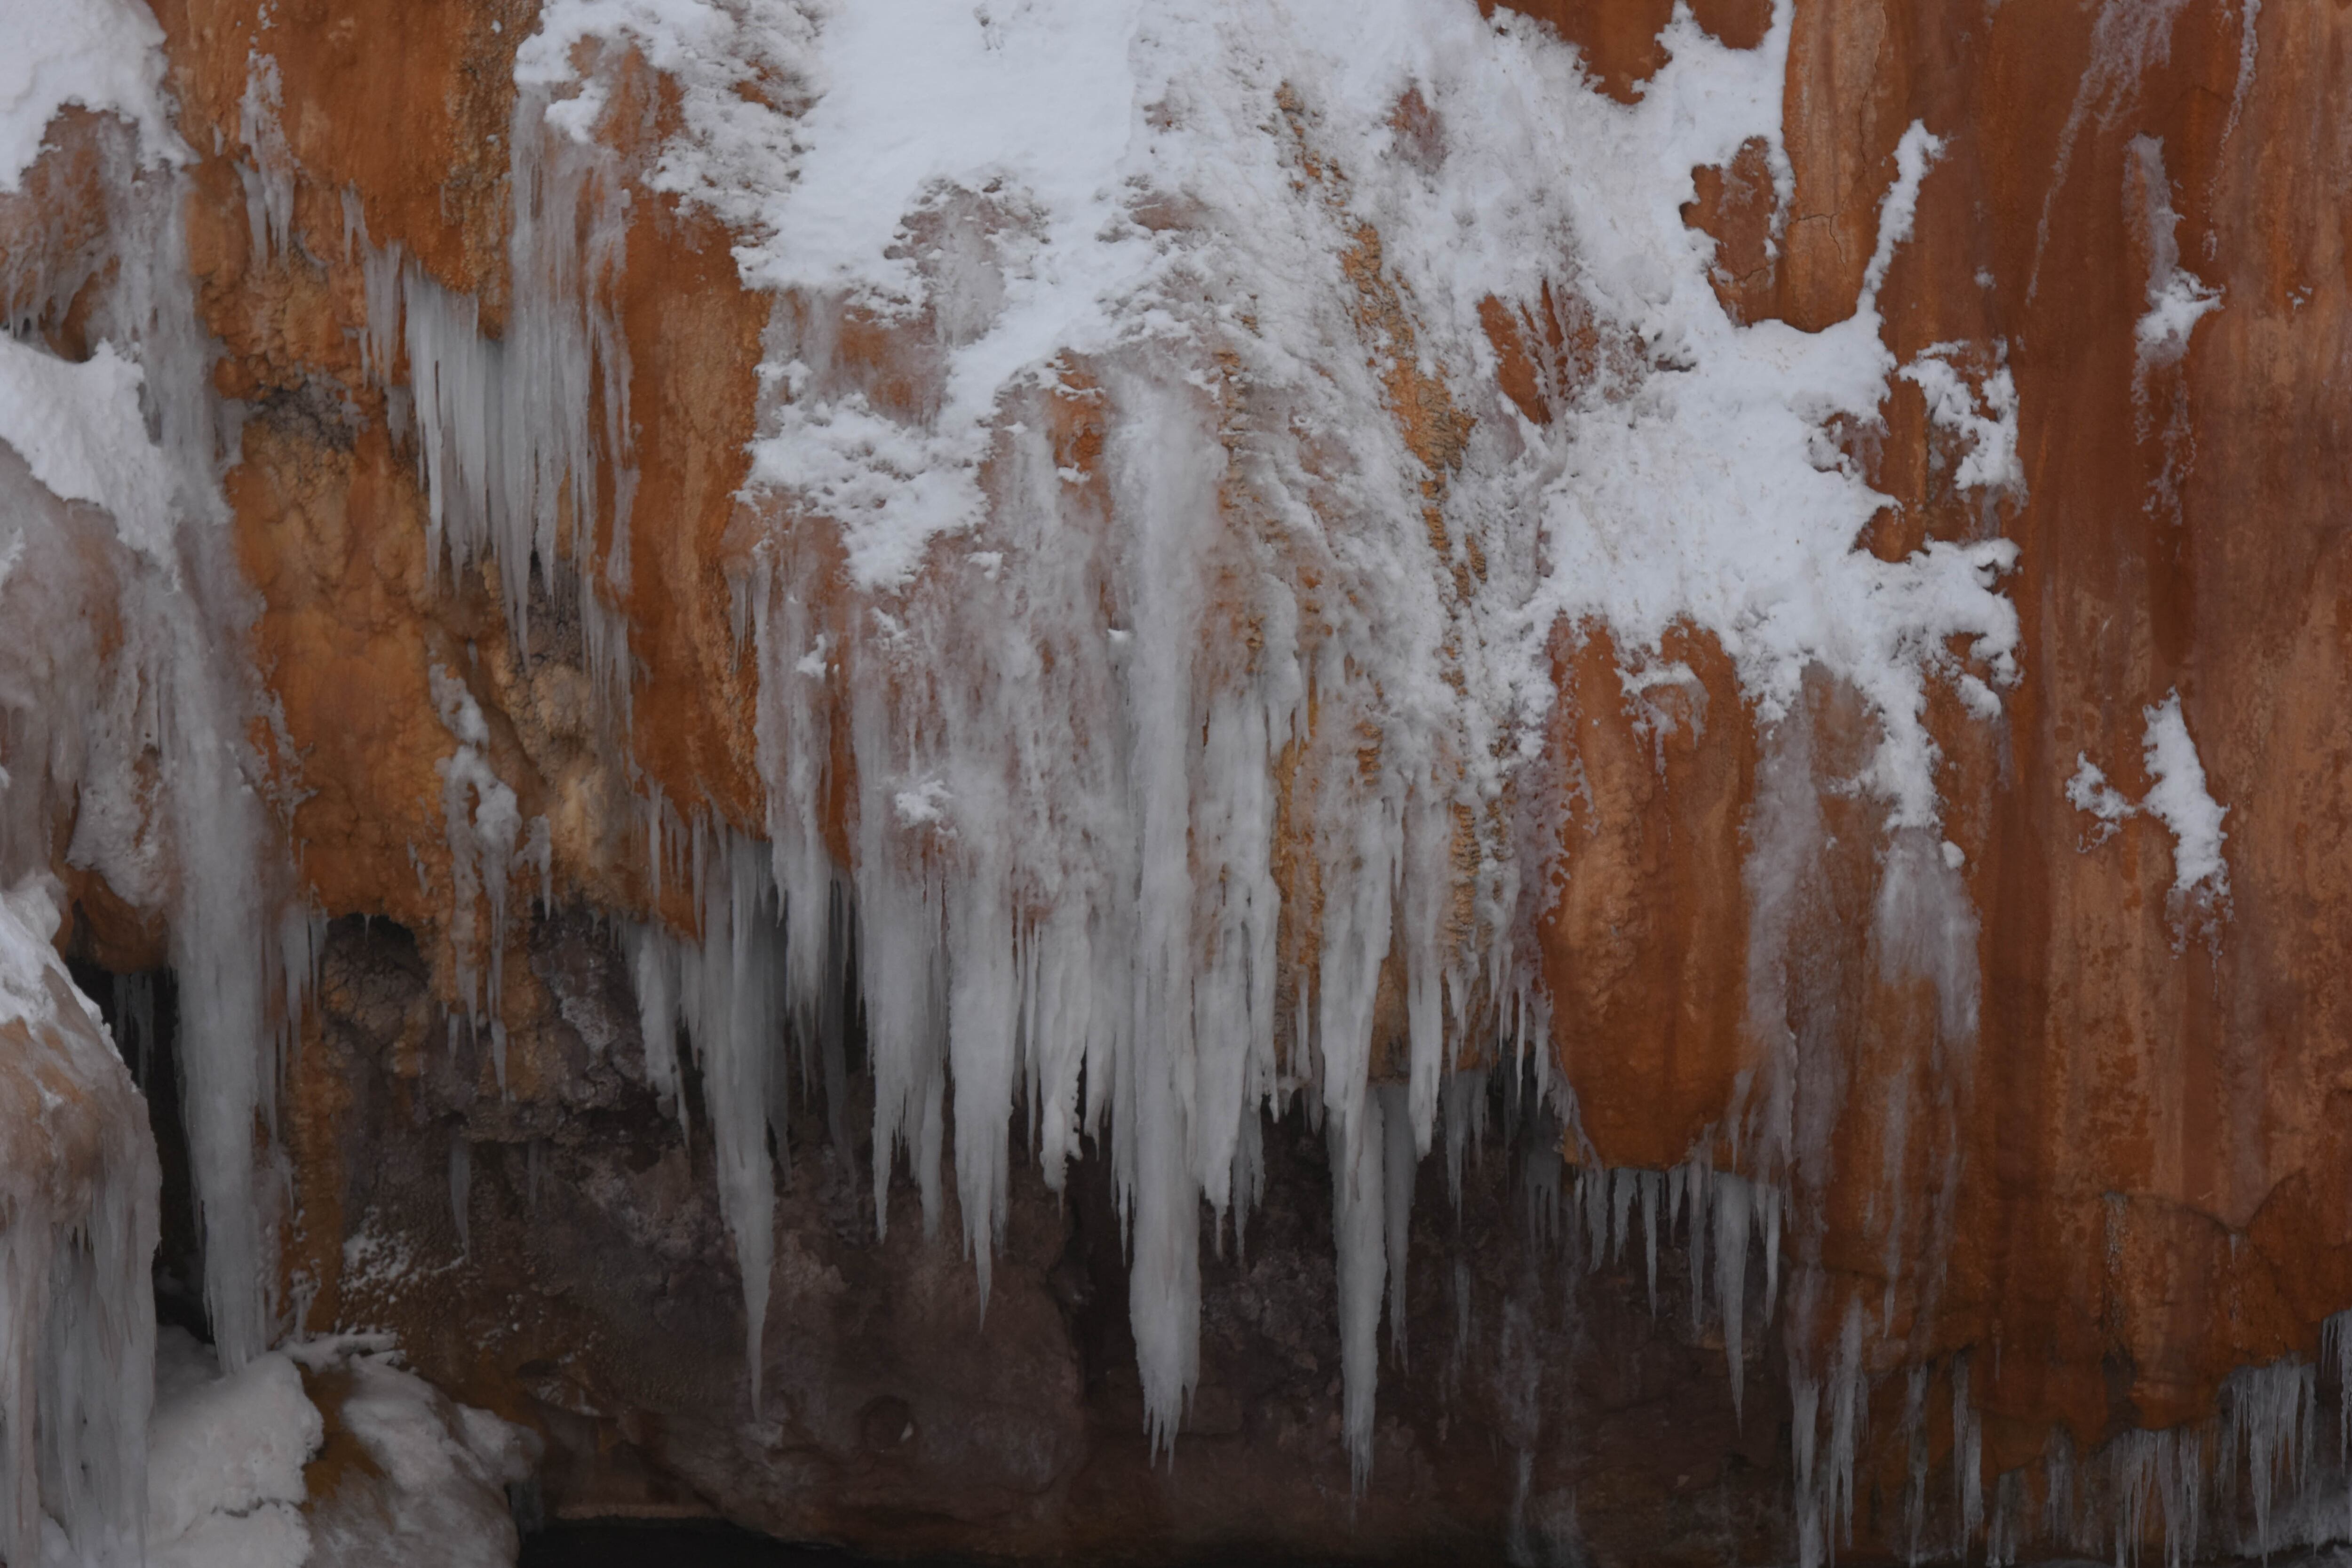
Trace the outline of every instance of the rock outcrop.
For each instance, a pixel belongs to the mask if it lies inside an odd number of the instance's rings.
[[[437,1385],[542,1434],[549,1503],[573,1514],[691,1512],[894,1552],[1475,1552],[1703,1562],[2267,1544],[2343,1533],[2345,1457],[2324,1437],[2351,1297],[2351,742],[2338,526],[2352,477],[2352,11],[2340,0],[1594,0],[1277,6],[944,11],[894,45],[866,12],[811,2],[153,0],[174,150],[124,101],[68,110],[0,205],[0,254],[17,345],[104,371],[169,194],[215,427],[223,560],[184,570],[238,721],[254,887],[222,903],[174,742],[56,742],[38,722],[0,731],[0,869],[63,879],[75,960],[191,983],[204,911],[253,910],[253,1026],[163,1029],[207,1088],[221,1038],[254,1050],[262,1143],[165,1128],[213,1226],[240,1183],[262,1240],[251,1321],[393,1332]],[[96,668],[149,658],[142,557],[29,449],[51,544],[28,556]],[[0,655],[0,702],[30,715],[84,688]]]

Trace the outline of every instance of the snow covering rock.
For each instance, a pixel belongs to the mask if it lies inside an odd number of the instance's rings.
[[[486,1412],[457,1405],[394,1363],[383,1342],[329,1341],[289,1346],[223,1374],[212,1352],[181,1331],[166,1329],[158,1338],[154,1407],[148,1445],[147,1563],[160,1568],[365,1568],[432,1563],[436,1568],[496,1568],[513,1563],[518,1544],[504,1487],[528,1476],[533,1439]]]
[[[234,1373],[223,1375],[212,1352],[182,1331],[167,1329],[159,1335],[156,1356],[156,1404],[148,1438],[148,1562],[161,1568],[299,1568],[311,1559],[311,1531],[302,1511],[307,1494],[304,1468],[321,1447],[324,1423],[305,1394],[301,1371],[286,1355],[274,1353],[256,1358]]]
[[[323,1401],[331,1443],[356,1449],[343,1463],[329,1465],[309,1509],[316,1568],[396,1568],[427,1563],[455,1568],[501,1568],[514,1562],[519,1542],[506,1488],[530,1478],[540,1446],[535,1436],[480,1409],[457,1405],[384,1354],[381,1342],[331,1342],[289,1349],[308,1368]]]

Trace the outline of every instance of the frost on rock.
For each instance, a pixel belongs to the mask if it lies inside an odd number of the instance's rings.
[[[2138,210],[2134,214],[2147,257],[2147,309],[2134,326],[2137,362],[2136,388],[2144,400],[2149,371],[2178,363],[2186,353],[2196,322],[2221,304],[2221,292],[2182,267],[2177,233],[2179,217],[2173,207],[2160,140],[2142,134],[2131,142],[2126,168],[2127,189],[2137,195]]]

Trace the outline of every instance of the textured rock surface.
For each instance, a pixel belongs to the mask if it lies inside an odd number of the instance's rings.
[[[637,61],[620,72],[637,140],[616,150],[631,198],[611,299],[625,343],[635,477],[620,598],[636,661],[625,746],[600,735],[588,650],[569,586],[531,584],[532,643],[516,654],[491,571],[453,572],[429,546],[407,414],[364,363],[366,263],[351,238],[400,245],[488,333],[508,315],[514,48],[534,24],[527,0],[156,0],[194,159],[189,258],[225,395],[246,401],[241,461],[226,480],[303,875],[335,920],[284,1114],[295,1198],[285,1265],[310,1323],[396,1329],[420,1366],[459,1396],[539,1427],[551,1500],[576,1512],[720,1510],[745,1523],[897,1549],[1074,1550],[1228,1540],[1417,1551],[1546,1531],[1614,1560],[1742,1561],[1788,1552],[1796,1465],[1779,1333],[1762,1335],[1765,1281],[1751,1266],[1754,1371],[1734,1415],[1717,1314],[1694,1328],[1679,1245],[1664,1258],[1659,1315],[1624,1258],[1583,1282],[1529,1239],[1565,1132],[1514,1109],[1454,1209],[1423,1162],[1410,1273],[1409,1363],[1385,1373],[1372,1492],[1352,1501],[1339,1431],[1328,1156],[1297,1117],[1270,1131],[1266,1205],[1204,1266],[1202,1375],[1171,1467],[1143,1438],[1118,1221],[1098,1165],[1058,1199],[1018,1161],[984,1316],[953,1210],[927,1241],[904,1191],[875,1236],[871,1087],[799,1100],[782,1159],[762,1408],[746,1408],[740,1301],[698,1083],[687,1131],[648,1085],[629,972],[610,921],[694,921],[632,803],[653,795],[764,833],[754,673],[733,616],[763,331],[810,328],[831,304],[747,291],[729,254],[733,237],[646,183],[676,94]],[[1964,452],[1915,382],[1895,381],[1878,425],[1841,434],[1894,505],[1868,545],[1888,561],[1933,539],[2020,545],[2021,679],[1985,723],[1948,669],[1930,683],[1942,830],[1975,913],[1973,1027],[1953,1028],[1931,985],[1883,949],[1875,912],[1901,894],[1883,802],[1856,787],[1877,723],[1858,694],[1823,674],[1790,721],[1766,726],[1743,696],[1731,657],[1704,632],[1667,641],[1694,679],[1637,685],[1604,628],[1553,631],[1554,711],[1513,832],[1552,880],[1535,929],[1550,1045],[1581,1111],[1566,1152],[1596,1167],[1748,1166],[1741,1141],[1778,1060],[1767,1026],[1806,1030],[1795,1096],[1828,1120],[1817,1155],[1786,1174],[1801,1211],[1786,1242],[1819,1294],[1782,1304],[1792,1342],[1826,1365],[1851,1301],[1872,1321],[1856,1551],[1897,1551],[1906,1491],[1932,1475],[1944,1541],[1976,1411],[1984,1487],[2027,1466],[2036,1477],[2054,1431],[2083,1451],[2209,1415],[2231,1369],[2318,1352],[2321,1321],[2352,1304],[2352,703],[2344,514],[2352,492],[2352,9],[2343,0],[1796,0],[1787,62],[1788,209],[1762,147],[1704,172],[1686,220],[1718,240],[1715,282],[1726,307],[1809,332],[1848,318],[1864,291],[1898,144],[1915,121],[1943,140],[1875,299],[1900,359],[1939,344],[1978,381],[2012,377],[2023,487],[1990,503],[1962,496]],[[487,1026],[451,1023],[487,929],[456,917],[435,667],[457,672],[523,817],[551,824],[553,912],[513,921],[497,1022],[508,1041],[501,1096]],[[1473,410],[1549,423],[1613,354],[1564,271],[1533,300],[1491,301],[1492,367],[1388,362],[1387,410],[1429,475],[1432,528]],[[2175,894],[2177,848],[2147,812],[2110,826],[2067,792],[2085,757],[2141,802],[2147,710],[2177,690],[2214,798],[2227,806],[2227,898]],[[1604,91],[1637,99],[1664,56],[1659,0],[1558,0],[1522,7],[1582,47]],[[842,373],[880,406],[936,397],[938,322],[825,317]],[[153,912],[74,871],[82,956],[127,971],[160,956]],[[1086,366],[1073,366],[1039,415],[1059,464],[1091,483],[1108,435]],[[2223,301],[2168,358],[2135,335],[2177,265]],[[1369,226],[1345,268],[1360,329],[1412,342]],[[264,241],[242,171],[281,155],[291,173],[291,244]],[[1303,855],[1282,862],[1286,957],[1315,940],[1321,892]],[[1693,5],[1697,23],[1738,48],[1765,37],[1770,8],[1743,0]],[[847,861],[851,782],[838,754],[818,837]],[[274,59],[273,153],[253,107],[251,61]],[[1403,981],[1384,972],[1379,1043],[1401,1050]],[[1773,845],[1795,845],[1794,892],[1761,897]],[[41,167],[72,187],[72,140]]]
[[[846,1108],[851,1142],[834,1144],[822,1100],[795,1116],[780,1204],[761,1413],[747,1409],[739,1300],[702,1128],[682,1133],[646,1085],[635,1006],[615,949],[593,920],[573,914],[538,925],[529,945],[543,1011],[518,1029],[514,1099],[499,1100],[478,1051],[444,1049],[417,947],[396,927],[340,921],[325,947],[320,1033],[300,1062],[305,1222],[345,1237],[311,1318],[394,1329],[420,1371],[545,1433],[544,1502],[559,1514],[727,1515],[782,1535],[914,1551],[1183,1556],[1233,1544],[1340,1554],[1492,1553],[1515,1531],[1538,1554],[1580,1543],[1617,1559],[1709,1563],[1768,1556],[1782,1526],[1785,1421],[1761,1368],[1742,1420],[1731,1409],[1719,1342],[1685,1314],[1683,1262],[1668,1250],[1654,1313],[1637,1251],[1581,1275],[1559,1214],[1559,1128],[1497,1095],[1491,1127],[1450,1203],[1442,1161],[1423,1171],[1404,1352],[1384,1381],[1376,1489],[1353,1499],[1341,1429],[1327,1143],[1295,1117],[1268,1132],[1268,1201],[1204,1273],[1202,1377],[1171,1462],[1150,1452],[1128,1319],[1128,1264],[1106,1172],[1090,1162],[1059,1202],[1024,1167],[984,1311],[950,1221],[927,1241],[912,1183],[895,1184],[888,1238],[876,1237],[863,1089]],[[462,1145],[467,1179],[453,1188],[450,1152]]]

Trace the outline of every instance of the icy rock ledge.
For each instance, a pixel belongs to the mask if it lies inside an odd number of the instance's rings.
[[[155,1414],[150,1434],[148,1563],[155,1568],[348,1568],[430,1563],[446,1568],[500,1568],[514,1562],[520,1545],[504,1489],[530,1471],[530,1436],[484,1411],[457,1405],[396,1363],[384,1340],[352,1337],[284,1347],[223,1376],[212,1351],[181,1331],[165,1329],[157,1343]]]
[[[0,1560],[135,1563],[153,1327],[147,1268],[157,1241],[159,1169],[145,1108],[92,1005],[75,987],[49,943],[60,918],[51,882],[35,876],[0,895]]]

